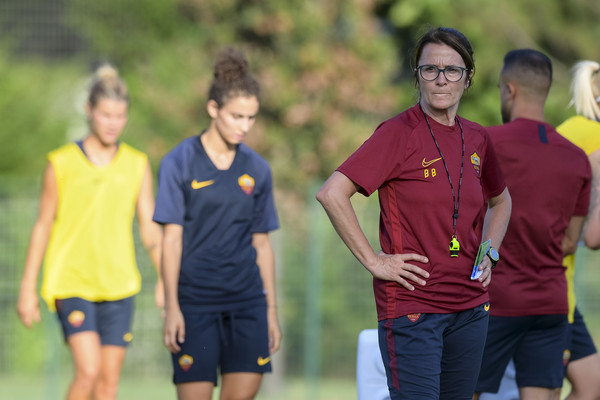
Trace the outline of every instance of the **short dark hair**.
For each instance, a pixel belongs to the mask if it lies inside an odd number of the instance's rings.
[[[472,46],[464,34],[453,28],[443,27],[439,27],[435,28],[430,28],[425,34],[421,36],[416,45],[414,51],[413,64],[412,66],[413,70],[418,66],[418,62],[425,46],[430,43],[444,44],[452,48],[459,53],[464,62],[466,67],[471,74],[467,77],[470,85],[475,69]],[[418,74],[416,70],[414,74],[416,82],[418,82]]]
[[[539,51],[531,49],[517,49],[509,51],[505,56],[502,73],[517,81],[519,85],[530,88],[529,89],[545,96],[548,94],[552,82],[553,70],[552,63],[549,57]]]

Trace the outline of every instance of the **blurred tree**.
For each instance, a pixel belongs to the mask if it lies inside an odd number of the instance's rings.
[[[586,58],[597,59],[597,39],[600,35],[600,27],[597,23],[600,13],[600,3],[593,0],[578,0],[567,2],[555,0],[540,3],[534,0],[512,0],[499,3],[482,2],[475,0],[463,0],[450,2],[439,0],[423,0],[418,2],[407,0],[376,0],[375,13],[388,22],[399,48],[399,61],[403,62],[415,39],[421,34],[428,24],[432,26],[451,26],[463,32],[469,39],[474,49],[476,64],[476,72],[473,86],[461,102],[460,114],[484,125],[501,124],[497,86],[498,76],[504,54],[513,48],[532,48],[545,52],[554,61],[554,86],[546,106],[548,121],[557,125],[573,112],[566,109],[569,97],[567,90],[570,78],[569,69],[576,61]],[[406,63],[404,71],[410,71]]]
[[[252,67],[265,89],[259,123],[248,140],[250,145],[267,157],[277,172],[279,190],[301,194],[311,180],[329,173],[340,160],[368,136],[377,120],[391,115],[397,106],[398,90],[390,85],[397,63],[389,55],[395,45],[377,17],[372,12],[373,2],[278,0],[249,1],[229,0],[223,1],[181,0],[166,2],[123,0],[108,0],[90,5],[86,0],[73,0],[72,18],[93,48],[91,52],[115,61],[122,69],[134,93],[131,123],[127,131],[147,149],[155,161],[183,137],[197,133],[207,122],[204,109],[206,91],[211,78],[212,64],[218,51],[225,46],[241,47],[247,54]]]
[[[68,77],[73,74],[74,68],[56,66],[50,69],[43,62],[30,62],[26,64],[19,64],[16,69],[7,52],[0,50],[0,86],[2,93],[0,97],[0,175],[32,175],[41,176],[45,163],[45,152],[64,143],[70,127],[73,103],[68,94],[77,84]]]
[[[514,47],[534,47],[548,53],[555,61],[556,83],[548,105],[550,122],[558,123],[566,117],[568,69],[578,58],[595,57],[595,40],[600,32],[600,4],[591,0],[547,1],[542,8],[535,0],[509,1],[499,4],[467,0],[449,2],[438,0],[333,0],[326,2],[315,0],[105,0],[101,2],[72,0],[61,3],[68,14],[60,29],[77,32],[78,43],[87,43],[85,58],[89,61],[109,60],[117,65],[131,86],[133,102],[126,139],[148,152],[155,166],[164,154],[184,137],[198,133],[208,122],[204,108],[213,62],[218,51],[225,46],[239,47],[248,55],[252,69],[263,84],[264,94],[259,122],[247,142],[270,160],[277,173],[275,177],[279,190],[303,202],[308,185],[313,179],[322,180],[371,133],[378,123],[409,106],[416,101],[410,62],[410,52],[416,39],[429,26],[445,25],[455,27],[467,35],[474,47],[477,69],[473,86],[462,101],[461,114],[485,125],[500,122],[496,86],[498,71],[503,53]]]
[[[555,62],[555,82],[546,108],[549,122],[557,124],[573,112],[566,108],[568,100],[569,67],[582,58],[598,59],[596,42],[600,34],[600,3],[596,0],[547,0],[509,0],[502,2],[423,0],[147,0],[57,0],[58,8],[50,15],[62,32],[73,38],[74,47],[58,62],[49,60],[44,52],[24,51],[28,43],[43,43],[41,26],[29,24],[16,35],[19,24],[12,20],[28,6],[50,3],[39,0],[7,0],[0,3],[0,32],[9,34],[0,42],[0,173],[39,175],[45,165],[44,153],[82,133],[86,126],[82,111],[82,81],[89,72],[80,67],[105,60],[115,63],[131,88],[132,104],[124,140],[148,153],[155,169],[163,155],[182,139],[198,133],[209,124],[204,105],[217,51],[229,45],[245,51],[252,70],[263,85],[262,108],[256,126],[246,141],[272,164],[279,211],[285,225],[286,281],[300,283],[289,287],[291,297],[303,292],[305,279],[304,259],[307,249],[307,204],[313,204],[315,182],[321,182],[370,135],[378,123],[414,104],[417,98],[409,56],[414,42],[430,26],[452,26],[463,32],[473,44],[476,62],[474,84],[461,102],[460,115],[486,125],[500,123],[497,79],[504,52],[517,47],[532,47],[546,52]],[[323,278],[338,283],[347,272],[356,270],[355,262],[335,237],[335,243],[326,242],[328,268]],[[348,323],[333,301],[327,301],[323,319],[340,337],[361,325],[364,320]],[[340,285],[326,294],[351,305],[357,294]],[[302,304],[291,304],[286,310],[296,327],[302,325]],[[333,363],[341,356],[329,353],[335,348],[324,342],[323,359]],[[286,338],[295,347],[302,346],[301,332],[290,332]],[[375,225],[368,229],[376,239]]]

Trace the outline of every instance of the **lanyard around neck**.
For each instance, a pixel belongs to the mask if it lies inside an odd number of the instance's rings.
[[[453,233],[452,237],[456,239],[456,226],[459,213],[460,193],[462,185],[462,181],[464,166],[464,162],[465,146],[463,129],[459,119],[455,117],[460,129],[462,147],[461,164],[458,188],[456,196],[447,164],[442,152],[436,139],[426,114],[419,102],[419,107],[423,114],[431,135],[445,168],[452,193],[454,210],[452,215],[453,221]]]

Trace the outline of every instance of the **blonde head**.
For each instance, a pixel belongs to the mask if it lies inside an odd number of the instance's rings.
[[[102,64],[96,71],[93,78],[91,86],[88,100],[90,107],[94,108],[100,99],[105,98],[123,101],[129,104],[129,95],[127,87],[124,81],[119,76],[118,70],[110,64]]]
[[[584,60],[575,64],[572,70],[573,76],[570,89],[572,96],[569,106],[574,105],[576,113],[592,120],[600,120],[600,109],[598,102],[600,95],[600,64],[594,61]]]

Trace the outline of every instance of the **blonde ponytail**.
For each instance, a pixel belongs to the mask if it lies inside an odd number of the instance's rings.
[[[600,64],[594,61],[584,60],[575,64],[572,70],[573,76],[570,89],[572,96],[569,106],[574,105],[576,113],[592,120],[600,120],[600,108],[598,105],[597,98],[600,94],[600,78],[599,74],[600,68]]]

